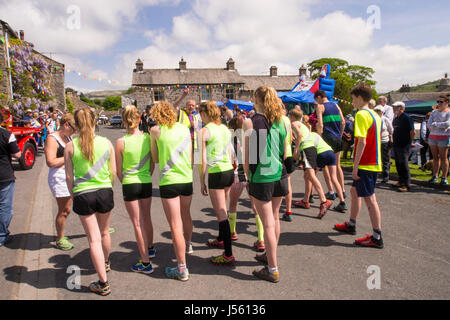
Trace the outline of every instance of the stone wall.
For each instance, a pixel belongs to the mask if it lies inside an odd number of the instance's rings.
[[[0,42],[0,94],[8,96],[8,98],[0,98],[0,104],[5,104],[7,100],[11,98],[11,89],[9,75],[8,67],[7,52],[7,45],[5,40],[5,44]],[[0,24],[0,38],[6,39],[5,36],[8,31],[6,28],[4,30],[2,24]]]
[[[154,92],[150,91],[145,91],[142,89],[137,89],[134,93],[126,95],[137,102],[137,106],[140,111],[143,111],[147,105],[150,105],[155,102],[153,100],[154,96]],[[164,90],[164,100],[172,104],[182,95],[185,89],[179,88],[173,88],[171,89]],[[198,89],[192,88],[187,96],[181,101],[180,106],[184,106],[188,100],[192,99],[196,101],[196,104],[200,104],[201,100],[201,89],[197,88]],[[211,100],[217,101],[221,101],[225,96],[225,88],[210,88],[211,94]],[[252,94],[248,91],[240,91],[236,89],[235,92],[235,99],[237,100],[248,101],[252,100]]]

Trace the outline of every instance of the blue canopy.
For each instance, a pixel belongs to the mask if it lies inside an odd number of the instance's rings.
[[[219,107],[224,105],[228,107],[229,109],[234,110],[234,106],[237,105],[240,109],[248,112],[249,111],[253,109],[254,105],[252,102],[243,101],[230,99],[226,99],[226,103],[224,103],[221,101],[216,101],[216,102]]]

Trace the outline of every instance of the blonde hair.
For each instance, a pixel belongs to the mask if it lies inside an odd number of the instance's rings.
[[[133,129],[137,128],[139,125],[140,120],[140,116],[138,111],[137,108],[133,105],[127,105],[122,112],[122,117],[123,121],[128,128]]]
[[[289,110],[289,116],[292,116],[295,120],[300,121],[302,119],[303,115],[303,111],[302,110],[294,109],[296,108]]]
[[[95,118],[95,114],[88,108],[83,108],[76,111],[74,117],[76,126],[79,131],[79,145],[81,149],[83,157],[93,164],[94,158],[94,134]]]
[[[254,95],[257,99],[258,104],[263,107],[265,118],[271,123],[278,122],[281,120],[283,113],[283,106],[281,101],[278,97],[275,89],[271,87],[262,86],[256,90]]]
[[[174,107],[172,105],[165,101],[160,101],[153,106],[150,111],[150,117],[154,120],[155,120],[158,125],[168,126],[169,128],[173,126],[177,121],[177,114]]]
[[[221,112],[215,101],[209,101],[205,102],[202,102],[199,107],[199,113],[204,113],[207,115],[211,122],[218,124],[222,123],[221,122],[220,118],[221,116]]]
[[[72,114],[68,113],[67,113],[63,115],[60,120],[60,127],[62,127],[66,122],[73,126],[74,126],[74,116]]]

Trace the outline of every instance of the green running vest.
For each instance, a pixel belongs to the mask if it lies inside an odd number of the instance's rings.
[[[208,169],[208,173],[214,173],[228,171],[233,169],[230,157],[228,151],[230,146],[231,140],[231,132],[226,126],[222,124],[218,125],[214,123],[208,123],[205,127],[209,132],[209,139],[206,143],[206,149]]]
[[[99,136],[95,136],[94,141],[94,160],[92,164],[84,157],[79,146],[79,137],[73,139],[73,155],[72,160],[74,173],[74,184],[73,193],[76,194],[83,191],[107,188],[112,188],[112,183],[110,175],[110,148],[109,141],[107,138]]]
[[[159,185],[162,186],[176,184],[192,183],[193,179],[193,175],[191,163],[191,138],[189,128],[179,123],[175,123],[171,128],[164,126],[160,126],[160,136],[157,141],[159,165],[160,172],[159,175]]]
[[[152,179],[150,169],[151,151],[150,153],[151,143],[150,136],[147,132],[141,135],[124,135],[124,149],[122,157],[122,169],[123,179],[122,183],[125,185],[138,183],[143,184],[151,183]]]
[[[299,151],[301,151],[310,147],[312,147],[314,146],[314,142],[311,137],[311,132],[307,126],[302,123],[300,123],[300,130],[302,137],[299,148]]]
[[[278,122],[274,122],[268,132],[264,149],[259,158],[259,162],[256,167],[255,171],[250,170],[250,174],[249,181],[252,183],[268,183],[278,181],[281,179],[283,171],[283,160],[285,141],[287,132],[283,121]],[[264,138],[263,132],[259,132],[260,139]],[[253,152],[251,148],[249,152]]]

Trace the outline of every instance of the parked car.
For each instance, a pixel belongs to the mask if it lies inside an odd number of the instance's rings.
[[[114,116],[110,119],[110,125],[113,126],[118,126],[122,127],[122,116],[118,115]]]

